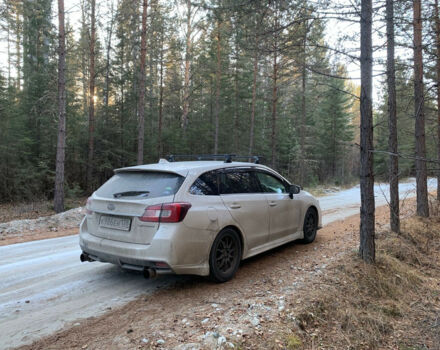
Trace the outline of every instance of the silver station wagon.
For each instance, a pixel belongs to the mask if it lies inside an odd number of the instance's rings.
[[[294,240],[312,243],[321,224],[321,213],[319,202],[307,192],[292,184],[279,174],[270,168],[256,163],[232,161],[234,157],[228,156],[224,160],[170,161],[162,159],[157,163],[116,169],[115,174],[87,200],[86,215],[80,226],[81,261],[98,261],[116,264],[124,268],[142,271],[147,278],[158,274],[169,273],[208,276],[218,282],[225,282],[234,276],[242,260]]]

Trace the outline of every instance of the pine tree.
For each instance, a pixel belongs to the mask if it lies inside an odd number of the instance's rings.
[[[138,87],[139,91],[138,104],[138,141],[137,160],[137,164],[143,164],[144,154],[145,115],[145,71],[146,49],[147,21],[147,10],[148,4],[147,0],[142,0],[142,7],[143,8],[142,15],[142,20],[141,43],[140,65],[139,76],[139,82]]]
[[[59,38],[58,81],[58,117],[59,121],[58,130],[58,136],[56,160],[56,174],[55,181],[54,204],[54,208],[57,213],[64,211],[64,185],[65,151],[66,127],[66,103],[65,80],[65,34],[64,11],[64,0],[58,0],[59,33],[58,34]]]
[[[429,211],[427,185],[426,155],[425,132],[424,82],[423,84],[422,31],[421,0],[414,0],[413,5],[413,19],[414,41],[414,87],[415,131],[416,161],[415,160],[416,170],[417,194],[417,215],[425,217],[429,217]]]
[[[96,97],[95,92],[95,67],[96,33],[96,21],[95,14],[96,4],[95,0],[90,0],[91,13],[90,14],[90,37],[89,48],[90,52],[89,61],[90,59],[89,68],[89,87],[88,102],[89,106],[88,121],[88,148],[87,171],[87,178],[86,182],[89,191],[93,190],[93,184],[92,179],[94,166],[95,126],[95,101]]]
[[[342,179],[344,175],[343,172],[344,168],[342,165],[346,151],[350,142],[353,138],[353,132],[352,117],[349,113],[352,101],[352,97],[347,93],[344,94],[345,88],[345,83],[343,79],[333,78],[327,78],[329,87],[322,92],[323,96],[320,106],[315,126],[318,133],[319,144],[317,148],[317,154],[319,154],[321,170],[327,178],[338,179]],[[343,69],[341,68],[332,73],[336,76],[344,76]]]
[[[397,138],[397,122],[395,80],[394,35],[394,0],[386,0],[386,7],[387,35],[387,79],[388,101],[388,124],[389,134],[388,151],[391,153],[389,161],[390,202],[390,225],[393,232],[400,233],[399,200],[399,194],[398,163],[397,149],[398,145]]]
[[[50,175],[50,169],[53,165],[54,156],[53,147],[56,131],[55,126],[52,122],[52,116],[56,116],[56,88],[56,71],[53,58],[55,52],[51,20],[51,0],[44,0],[36,2],[27,0],[23,2],[23,95],[20,101],[22,115],[26,120],[27,125],[22,131],[26,137],[27,155],[26,160],[31,164],[33,175],[30,180],[39,190],[34,195],[38,197],[40,192],[45,193],[53,190],[53,181]]]
[[[360,216],[361,220],[360,229],[360,240],[359,255],[366,263],[373,263],[375,260],[375,210],[374,187],[373,162],[373,129],[372,106],[372,15],[373,9],[371,0],[362,0],[361,5],[360,24],[361,22],[361,98],[360,102],[361,120],[360,161],[361,165],[360,176],[361,200],[361,209]]]

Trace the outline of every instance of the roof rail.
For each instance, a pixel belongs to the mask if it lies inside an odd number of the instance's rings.
[[[186,158],[198,160],[224,160],[225,163],[231,163],[235,159],[246,159],[258,165],[263,157],[254,155],[255,156],[249,156],[230,154],[209,154],[189,155],[181,154],[179,155],[169,155],[165,158],[170,162],[174,162],[179,158]]]

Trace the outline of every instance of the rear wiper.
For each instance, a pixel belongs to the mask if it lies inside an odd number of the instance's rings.
[[[114,193],[113,196],[115,198],[119,198],[123,196],[132,196],[147,195],[151,192],[149,191],[128,191],[124,192]]]

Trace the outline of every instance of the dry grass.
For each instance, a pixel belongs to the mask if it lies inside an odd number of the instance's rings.
[[[403,220],[400,235],[382,229],[376,236],[376,263],[372,265],[366,264],[358,258],[357,250],[348,251],[333,261],[319,277],[311,275],[296,292],[286,299],[286,310],[280,313],[278,320],[263,331],[260,336],[250,339],[245,343],[238,345],[245,349],[347,349],[440,350],[440,208],[435,200],[430,202],[432,217],[427,219],[411,216]]]
[[[298,328],[305,348],[340,349],[438,349],[440,344],[439,331],[440,303],[440,218],[436,217],[430,219],[410,218],[403,223],[401,236],[386,231],[377,236],[377,257],[375,266],[362,263],[354,252],[329,269],[318,288],[307,293],[302,303],[304,306],[291,326]]]

